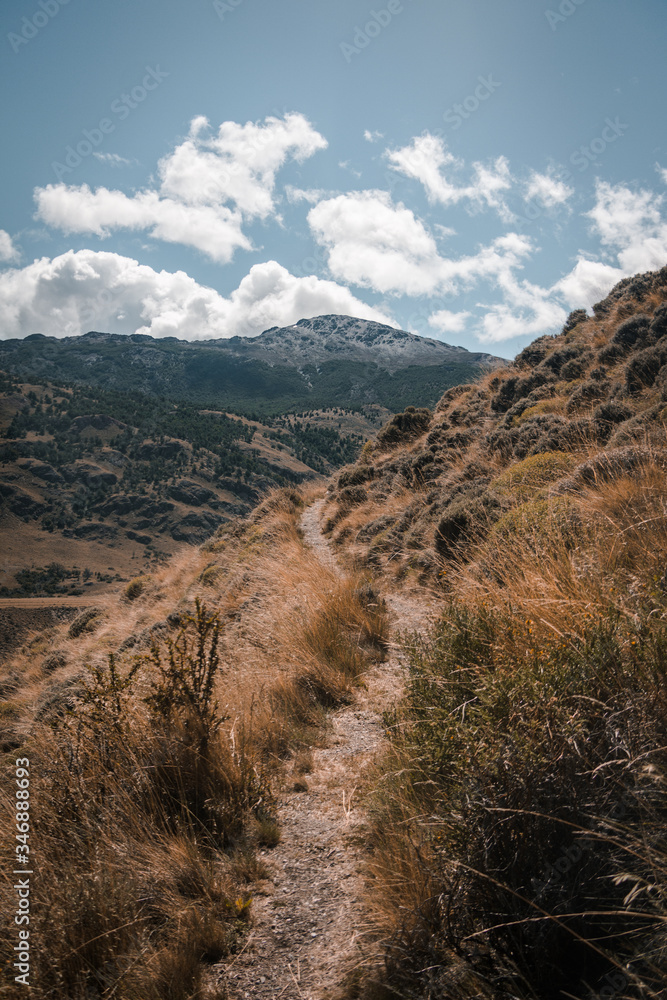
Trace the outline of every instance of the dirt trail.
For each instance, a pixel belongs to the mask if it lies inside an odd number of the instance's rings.
[[[221,974],[231,999],[327,1000],[336,996],[343,974],[361,955],[359,944],[366,931],[362,900],[365,814],[358,801],[366,770],[383,744],[382,712],[401,694],[404,668],[398,646],[392,647],[387,661],[370,669],[354,704],[330,714],[332,729],[326,748],[313,751],[314,768],[307,778],[307,792],[283,791],[278,800],[282,837],[280,845],[262,855],[271,875],[253,902],[254,926],[244,951]],[[309,506],[301,521],[305,542],[325,565],[343,574],[320,527],[324,499]],[[392,612],[394,631],[422,628],[437,610],[420,599],[386,596]]]

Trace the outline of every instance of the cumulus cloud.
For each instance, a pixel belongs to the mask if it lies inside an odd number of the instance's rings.
[[[263,124],[247,122],[244,126],[232,121],[223,122],[214,136],[206,137],[208,122],[200,116],[193,120],[189,137],[158,164],[161,182],[161,193],[189,205],[212,204],[231,201],[245,217],[266,218],[274,209],[273,195],[276,171],[290,158],[301,163],[318,151],[327,147],[327,142],[301,113],[287,113],[283,119],[268,117]]]
[[[130,197],[119,191],[102,187],[92,191],[86,184],[74,188],[61,183],[36,190],[37,215],[41,220],[66,232],[93,233],[103,238],[111,236],[112,229],[146,230],[155,238],[196,248],[220,263],[230,262],[237,248],[251,250],[253,245],[243,232],[241,215],[224,205],[186,205],[174,199],[161,197],[156,191],[145,191]]]
[[[345,194],[319,202],[308,214],[309,225],[318,243],[327,248],[329,268],[334,277],[384,293],[391,292],[414,295],[430,294],[437,288],[439,260],[435,241],[412,211],[400,204],[395,207],[386,191],[371,190]]]
[[[380,140],[384,137],[382,133],[376,130],[370,131],[372,130],[365,129],[363,135],[364,139],[368,142],[373,143]]]
[[[551,173],[543,174],[533,171],[526,187],[526,200],[536,199],[546,208],[551,208],[565,203],[574,193],[574,189],[570,187]]]
[[[335,278],[386,294],[431,295],[440,292],[454,293],[462,287],[469,287],[482,278],[492,278],[509,267],[515,267],[531,250],[530,240],[512,233],[498,238],[488,246],[480,248],[477,253],[459,258],[445,258],[439,254],[435,239],[412,211],[401,204],[394,205],[389,194],[379,190],[369,190],[341,195],[321,202],[308,213],[309,224],[318,243],[327,249],[329,269]]]
[[[306,202],[310,204],[316,204],[320,201],[329,196],[331,192],[316,188],[306,189],[299,188],[291,185],[286,185],[284,190],[288,201],[292,204],[297,204],[301,202]]]
[[[485,307],[485,313],[482,320],[479,336],[482,341],[495,343],[521,336],[535,336],[563,325],[567,317],[567,310],[554,298],[550,289],[544,289],[525,280],[519,281],[509,266],[497,275],[497,284],[503,295],[503,301]]]
[[[208,121],[202,115],[192,120],[189,137],[158,163],[159,186],[129,196],[121,191],[99,188],[93,192],[88,185],[71,186],[61,183],[35,189],[34,195],[39,219],[66,232],[91,233],[104,237],[114,230],[124,228],[145,230],[156,239],[192,246],[220,263],[230,262],[236,249],[252,249],[251,242],[241,229],[244,219],[267,218],[274,210],[275,173],[289,158],[301,162],[328,144],[303,115],[293,113],[280,118],[268,117],[263,124],[224,122],[213,136]]]
[[[600,261],[592,260],[582,257],[578,261],[573,270],[553,286],[553,292],[561,296],[570,309],[584,308],[588,309],[606,295],[616,283],[626,276],[623,270]]]
[[[446,147],[442,138],[427,132],[421,136],[414,138],[410,144],[397,150],[387,150],[386,155],[392,168],[405,176],[418,181],[422,184],[431,203],[439,203],[446,207],[468,201],[468,208],[479,210],[485,207],[495,209],[504,221],[511,221],[512,215],[503,198],[503,193],[512,187],[512,178],[506,157],[500,156],[488,167],[479,162],[472,163],[473,177],[469,184],[460,185],[447,178],[445,171],[461,171],[464,167],[464,162],[453,155]]]
[[[428,318],[428,322],[430,326],[444,333],[460,333],[464,331],[466,327],[466,321],[472,314],[468,311],[455,312],[444,309],[432,313]]]
[[[21,269],[14,268],[0,274],[0,327],[5,338],[18,337],[37,332],[59,337],[76,335],[95,329],[118,333],[142,333],[158,337],[173,336],[190,340],[257,335],[270,326],[294,324],[298,319],[329,313],[349,314],[395,325],[388,315],[361,302],[346,288],[313,276],[297,278],[274,260],[255,265],[227,299],[211,288],[202,286],[184,272],[159,272],[132,259],[110,252],[70,251],[54,259],[42,258]]]
[[[20,254],[18,250],[14,245],[10,234],[4,230],[0,230],[0,262],[11,262],[16,260],[19,258]]]
[[[665,197],[648,190],[634,191],[622,184],[614,185],[598,180],[596,186],[596,203],[592,210],[585,215],[592,220],[593,230],[599,237],[603,245],[611,249],[616,255],[620,267],[627,275],[664,266],[667,261],[667,221],[663,215]]]

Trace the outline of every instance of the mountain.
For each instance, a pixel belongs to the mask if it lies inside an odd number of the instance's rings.
[[[211,341],[183,341],[139,335],[128,336],[91,332],[82,336],[59,339],[38,334],[0,342],[0,368],[24,379],[38,378],[146,393],[210,405],[240,413],[267,415],[333,406],[359,409],[368,404],[380,404],[393,412],[412,403],[432,407],[445,389],[476,376],[482,369],[502,363],[499,359],[485,353],[474,353],[379,324],[349,317],[330,315],[299,321],[295,326],[269,329],[256,338],[235,338]]]
[[[25,871],[30,888],[30,976],[38,995],[56,1000],[113,994],[120,998],[339,997],[348,1000],[539,1000],[664,997],[667,972],[667,275],[666,269],[624,281],[589,314],[574,311],[559,336],[536,339],[512,363],[445,392],[433,411],[414,404],[391,416],[355,460],[324,482],[274,489],[245,516],[230,518],[204,543],[98,597],[40,601],[42,615],[0,600],[0,748],[16,774],[18,792],[19,829],[39,833],[39,878],[30,880],[33,839],[5,823],[0,845]],[[111,397],[85,389],[28,388],[6,381],[0,416],[12,422],[12,446],[74,445],[99,456],[113,450],[141,468],[152,404],[168,460],[182,431],[193,445],[187,480],[158,481],[176,504],[201,481],[216,432],[225,438],[217,458],[237,461],[250,421],[224,421],[194,405],[136,395],[135,434],[119,427],[131,402],[117,397],[108,422],[88,409]],[[27,504],[55,475],[32,455],[16,459],[8,503]],[[7,983],[14,981],[16,896],[0,898],[0,947]],[[298,421],[283,416],[260,434],[277,448],[295,434]],[[102,501],[103,482],[73,500]],[[142,473],[145,499],[156,454]],[[44,588],[58,583],[52,566]]]

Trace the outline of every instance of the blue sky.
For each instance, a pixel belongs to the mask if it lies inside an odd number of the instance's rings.
[[[420,334],[509,357],[537,335],[558,330],[571,308],[589,307],[623,276],[667,264],[666,7],[664,0],[341,0],[106,0],[5,0],[0,12],[4,153],[0,226],[0,337],[42,333],[60,336],[96,329],[198,338],[250,335],[326,311],[386,320]]]

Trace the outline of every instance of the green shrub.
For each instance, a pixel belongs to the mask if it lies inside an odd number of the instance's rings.
[[[545,486],[560,479],[573,469],[577,461],[573,455],[563,452],[547,452],[530,456],[512,465],[497,477],[492,484],[493,490],[501,496],[511,500],[522,501],[529,499]]]
[[[517,536],[520,538],[529,535],[546,543],[553,542],[556,535],[562,540],[574,544],[577,540],[581,523],[577,506],[570,497],[558,497],[550,499],[545,498],[527,501],[503,513],[491,529],[489,537],[491,543],[501,540],[508,541]]]

